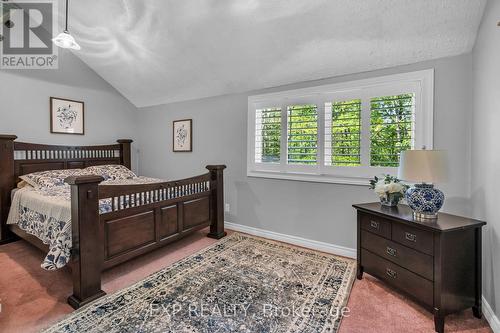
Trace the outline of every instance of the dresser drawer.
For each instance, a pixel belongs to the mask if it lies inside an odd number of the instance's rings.
[[[433,246],[433,233],[399,223],[394,223],[392,230],[392,240],[399,243],[417,250],[424,253],[431,255],[434,253]]]
[[[433,257],[422,253],[389,240],[363,230],[361,236],[361,247],[385,259],[393,262],[429,280],[433,281]]]
[[[366,250],[362,249],[361,252],[361,261],[365,271],[370,274],[371,274],[393,286],[411,295],[425,304],[433,307],[433,283],[401,267]]]
[[[382,219],[378,217],[367,214],[361,214],[360,219],[361,217],[361,228],[386,238],[391,239],[391,222]]]

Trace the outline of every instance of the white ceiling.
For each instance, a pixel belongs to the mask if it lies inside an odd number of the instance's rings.
[[[486,0],[143,0],[84,0],[70,2],[70,30],[82,47],[77,55],[132,102],[139,107],[217,95],[241,92],[291,83],[383,68],[465,53],[472,49]]]

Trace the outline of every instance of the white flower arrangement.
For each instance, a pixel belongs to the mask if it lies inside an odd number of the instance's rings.
[[[398,183],[392,183],[386,184],[379,181],[376,185],[374,189],[374,192],[378,194],[380,196],[384,195],[387,193],[399,193],[397,192],[404,194],[404,187],[402,184]]]
[[[382,203],[392,203],[392,205],[396,204],[403,198],[405,193],[408,188],[408,185],[402,184],[400,180],[395,177],[385,174],[383,178],[374,177],[374,179],[370,180],[370,189],[373,189],[374,191],[380,198]]]

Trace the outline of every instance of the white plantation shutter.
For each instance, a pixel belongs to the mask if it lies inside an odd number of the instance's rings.
[[[266,108],[256,110],[255,142],[255,163],[280,163],[281,133],[281,108]]]
[[[390,96],[384,96],[370,99],[370,165],[381,167],[399,167],[399,158],[401,151],[408,150],[413,148],[414,132],[415,106],[413,93]]]
[[[359,166],[361,163],[361,99],[354,99],[346,101],[330,103],[325,103],[325,157],[324,161],[326,166]]]
[[[317,164],[318,144],[318,113],[316,105],[309,104],[307,105],[298,105],[288,106],[287,111],[287,148],[288,164],[292,164],[313,165]]]

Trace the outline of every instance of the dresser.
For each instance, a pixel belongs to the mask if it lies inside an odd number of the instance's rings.
[[[440,333],[444,332],[444,321],[446,315],[472,307],[474,317],[481,318],[481,228],[485,222],[439,212],[438,220],[422,222],[414,220],[412,211],[408,206],[386,207],[377,202],[352,205],[357,211],[357,278],[362,279],[364,272],[374,276],[400,292],[408,296],[434,314],[435,330]]]

